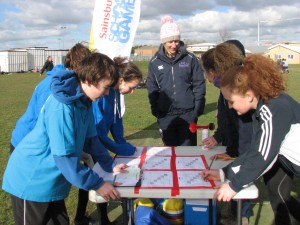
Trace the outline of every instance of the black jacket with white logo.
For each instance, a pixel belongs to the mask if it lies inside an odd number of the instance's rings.
[[[164,52],[163,44],[161,44],[158,51],[149,63],[147,83],[148,94],[152,112],[153,115],[159,118],[169,115],[181,115],[192,110],[194,113],[194,118],[190,118],[190,122],[197,120],[198,116],[202,114],[204,110],[206,89],[203,71],[197,58],[193,54],[188,52],[184,46],[183,42],[180,42],[180,53],[173,59],[167,58]]]

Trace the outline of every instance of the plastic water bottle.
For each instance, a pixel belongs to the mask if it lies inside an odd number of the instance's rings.
[[[203,144],[203,140],[209,137],[209,130],[207,129],[203,129],[202,132],[202,142]],[[208,150],[208,149],[204,144],[202,147],[203,150]]]

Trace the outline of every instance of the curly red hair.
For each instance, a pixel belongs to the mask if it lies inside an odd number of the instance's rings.
[[[253,54],[245,58],[243,64],[239,66],[236,66],[226,72],[222,78],[221,83],[221,87],[225,87],[233,93],[244,94],[249,90],[251,90],[265,102],[270,98],[275,98],[279,96],[282,91],[285,91],[286,85],[281,73],[278,67],[274,61],[269,58],[257,54]]]

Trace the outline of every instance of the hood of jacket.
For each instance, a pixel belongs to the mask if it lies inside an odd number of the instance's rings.
[[[75,75],[75,72],[71,70],[60,70],[53,74],[51,81],[50,88],[53,95],[58,101],[63,103],[66,104],[70,104],[81,98],[85,96],[81,91],[79,83]]]
[[[57,74],[57,71],[61,70],[65,70],[65,65],[63,64],[59,64],[55,66],[51,71],[47,71],[46,74],[46,76],[50,77],[54,75],[56,72]]]

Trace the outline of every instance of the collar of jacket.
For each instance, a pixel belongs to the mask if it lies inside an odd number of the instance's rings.
[[[181,41],[180,40],[180,45],[177,55],[176,54],[175,58],[171,58],[167,57],[164,51],[164,47],[162,43],[160,46],[158,52],[157,57],[162,60],[168,62],[176,63],[177,61],[181,59],[185,56],[187,55],[187,51],[183,42]]]
[[[260,110],[263,104],[264,104],[262,99],[260,98],[258,103],[257,106],[257,107],[254,114],[255,116],[255,118],[259,118],[260,114]]]

